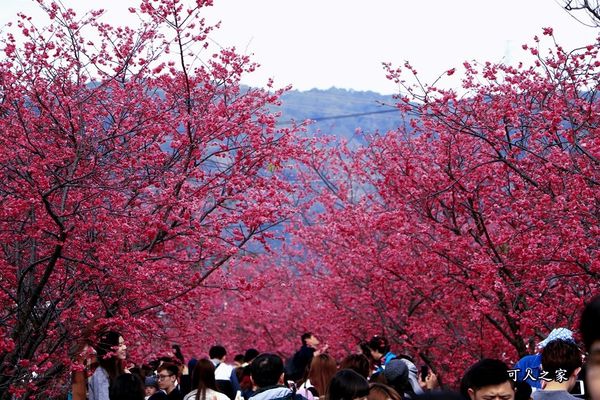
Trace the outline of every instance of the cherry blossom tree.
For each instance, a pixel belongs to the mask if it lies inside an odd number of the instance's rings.
[[[295,238],[311,254],[302,279],[309,279],[322,300],[330,303],[316,312],[339,323],[337,340],[348,343],[357,332],[384,333],[394,342],[397,351],[410,353],[450,381],[460,377],[466,367],[480,356],[502,357],[510,364],[534,349],[532,345],[556,326],[575,327],[583,300],[599,290],[599,176],[600,151],[598,85],[598,43],[568,52],[558,45],[541,55],[538,37],[534,47],[523,46],[531,56],[531,65],[476,64],[465,63],[461,89],[449,90],[419,82],[417,73],[408,63],[399,69],[387,64],[388,77],[402,88],[397,107],[410,115],[405,126],[369,139],[369,146],[353,150],[342,147],[312,165],[319,182],[313,186],[320,212],[306,213],[308,224],[300,223],[294,228]],[[543,29],[546,40],[553,40],[552,28]]]
[[[288,217],[292,209],[292,184],[283,178],[289,161],[302,153],[293,128],[277,128],[274,111],[281,91],[266,91],[241,87],[239,78],[257,67],[234,49],[221,49],[213,53],[206,39],[213,28],[202,19],[202,11],[211,1],[146,0],[128,10],[139,20],[139,27],[115,27],[103,21],[101,10],[81,16],[57,2],[39,0],[50,21],[46,27],[22,13],[2,38],[3,56],[0,60],[0,171],[0,248],[0,398],[48,397],[67,391],[69,370],[83,367],[75,361],[84,343],[93,343],[97,331],[109,327],[122,331],[133,354],[172,331],[188,332],[221,305],[220,290],[242,290],[236,275],[237,260],[267,250],[274,234],[271,229]]]

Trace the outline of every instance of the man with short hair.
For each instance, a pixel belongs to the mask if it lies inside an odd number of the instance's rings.
[[[240,387],[234,367],[225,363],[227,353],[225,348],[220,345],[214,345],[209,350],[209,357],[211,361],[215,366],[215,380],[218,391],[219,391],[227,395],[231,400],[235,399],[237,391],[239,391]]]
[[[301,336],[302,346],[289,360],[285,369],[286,379],[297,382],[304,378],[308,368],[309,367],[313,357],[318,355],[326,351],[328,347],[327,345],[320,350],[316,347],[321,343],[312,332],[306,332]]]
[[[248,400],[307,400],[302,396],[295,393],[289,388],[284,385],[284,367],[282,359],[278,355],[269,353],[263,353],[256,357],[252,362],[250,366],[251,378],[257,389]]]
[[[544,372],[542,389],[533,392],[532,396],[533,400],[576,400],[578,398],[568,393],[574,386],[582,365],[582,360],[580,351],[573,341],[559,340],[551,341],[545,346],[541,356],[542,368]]]
[[[471,400],[514,400],[515,396],[514,381],[510,378],[506,364],[500,360],[492,359],[483,359],[475,364],[468,370],[463,379],[466,385],[468,395]]]
[[[600,296],[595,296],[585,307],[582,314],[580,322],[580,331],[587,354],[588,353],[586,365],[586,384],[588,391],[590,400],[600,400]]]
[[[157,371],[158,385],[161,391],[157,392],[150,397],[149,400],[183,400],[183,395],[177,386],[179,374],[179,368],[176,364],[168,363],[163,363],[158,367]]]

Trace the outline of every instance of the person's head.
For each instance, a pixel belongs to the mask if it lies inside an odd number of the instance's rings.
[[[210,360],[206,359],[198,360],[192,372],[191,381],[192,388],[196,388],[197,392],[196,399],[206,399],[206,389],[216,390],[215,371],[214,364]]]
[[[120,333],[113,331],[105,331],[100,334],[95,349],[99,365],[105,370],[108,375],[110,381],[113,381],[116,377],[124,372],[124,361],[126,357],[126,346],[123,338]]]
[[[361,375],[367,378],[369,377],[371,368],[369,360],[364,354],[350,354],[340,362],[340,369],[351,369],[357,372]]]
[[[129,373],[123,373],[115,378],[115,379],[110,386],[109,393],[111,400],[143,400],[145,397],[145,390],[141,379],[138,375]]]
[[[309,376],[308,374],[311,383],[316,389],[320,396],[327,394],[327,390],[330,382],[337,370],[337,364],[335,360],[327,354],[320,354],[317,356],[313,357],[310,365]]]
[[[471,400],[514,400],[515,395],[514,384],[513,380],[509,377],[508,369],[505,363],[499,360],[493,359],[483,359],[473,365],[467,372],[468,377],[467,386],[467,392]]]
[[[259,351],[253,348],[250,348],[249,350],[248,348],[244,354],[243,359],[244,363],[249,363],[260,354]]]
[[[108,331],[100,334],[98,342],[95,348],[97,356],[99,360],[109,358],[117,358],[122,360],[126,358],[126,350],[127,348],[124,340],[120,333],[113,331]]]
[[[384,371],[375,371],[368,379],[368,381],[371,383],[379,383],[387,385],[388,383],[383,372]]]
[[[586,383],[591,400],[600,400],[600,296],[595,296],[585,307],[582,313],[580,323],[580,330],[582,338],[588,357],[586,365]]]
[[[252,380],[257,387],[260,388],[271,386],[283,383],[284,369],[283,361],[278,355],[269,353],[263,353],[256,357],[251,364],[251,376]]]
[[[234,360],[234,365],[237,367],[242,365],[244,362],[244,355],[242,354],[236,354],[234,357],[233,362]]]
[[[158,360],[159,364],[157,365],[160,365],[164,363],[175,364],[180,364],[180,360],[175,357],[170,356],[168,355],[164,355],[166,356],[161,356]]]
[[[176,364],[170,363],[164,363],[159,366],[157,370],[158,376],[158,384],[160,389],[165,390],[168,394],[174,389],[176,385],[179,372],[179,368]]]
[[[372,337],[368,344],[370,351],[371,355],[375,361],[379,361],[382,357],[390,351],[390,345],[385,337],[376,335]]]
[[[365,400],[369,393],[369,383],[363,376],[352,370],[344,369],[339,371],[333,376],[328,389],[328,400],[348,400],[363,399]]]
[[[145,385],[145,396],[151,396],[157,392],[159,388],[158,385],[158,381],[156,375],[151,375],[153,376],[147,376],[144,383]]]
[[[526,381],[520,380],[522,381],[519,381],[515,382],[515,400],[531,400],[532,388]]]
[[[306,332],[308,333],[304,333],[301,337],[302,344],[314,348],[320,344],[319,340],[310,332]]]
[[[214,345],[216,346],[212,346],[209,350],[209,355],[210,359],[224,360],[224,359],[227,354],[226,350],[223,346],[219,345]]]
[[[393,388],[400,393],[404,393],[409,391],[410,386],[409,379],[409,370],[407,365],[400,359],[391,359],[387,364],[383,372],[385,378],[388,385]]]
[[[368,395],[368,400],[402,400],[402,396],[393,388],[387,385],[379,383],[371,383]]]
[[[581,369],[582,363],[582,355],[575,343],[571,341],[567,341],[558,339],[550,342],[544,348],[541,357],[542,370],[548,374],[544,377],[560,384],[564,384],[569,390],[574,386],[577,376]]]

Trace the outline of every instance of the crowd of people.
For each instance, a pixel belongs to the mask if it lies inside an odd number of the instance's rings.
[[[556,328],[537,346],[538,352],[523,358],[513,367],[500,360],[488,358],[478,361],[465,371],[457,391],[453,391],[440,387],[436,374],[425,366],[417,367],[417,362],[407,355],[398,355],[393,352],[387,339],[382,336],[375,336],[360,345],[360,351],[336,361],[313,333],[306,333],[301,336],[302,345],[296,353],[285,362],[278,354],[261,352],[250,348],[243,354],[236,355],[231,365],[227,363],[227,350],[218,344],[210,348],[207,358],[185,360],[179,348],[175,345],[173,355],[161,358],[141,367],[128,370],[124,367],[126,348],[123,337],[117,332],[110,331],[102,334],[95,349],[98,361],[93,374],[84,382],[85,388],[73,389],[73,399],[104,400],[368,400],[415,400],[419,399],[478,400],[574,400],[581,399],[600,400],[600,295],[586,305],[581,317],[580,331],[583,347],[578,345],[572,332],[565,328]]]

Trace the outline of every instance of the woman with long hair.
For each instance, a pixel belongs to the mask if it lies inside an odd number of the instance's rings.
[[[197,388],[189,393],[184,397],[184,400],[229,400],[229,398],[224,394],[217,391],[215,377],[215,368],[212,362],[207,359],[201,359],[196,364],[192,373],[192,387]]]
[[[344,369],[338,371],[331,380],[328,391],[327,400],[366,400],[370,390],[368,380],[354,370]]]
[[[300,386],[298,393],[310,400],[310,397],[315,398],[319,398],[327,395],[329,384],[331,380],[337,371],[337,367],[336,360],[327,354],[319,354],[312,359],[306,381]]]
[[[125,372],[124,364],[126,356],[126,346],[123,338],[120,333],[113,331],[108,331],[100,335],[98,343],[95,348],[98,364],[99,364],[89,381],[88,400],[109,400],[109,391],[111,386],[117,377]]]
[[[350,354],[340,362],[339,369],[350,369],[355,371],[364,377],[368,379],[373,369],[371,362],[369,358],[363,354]]]

